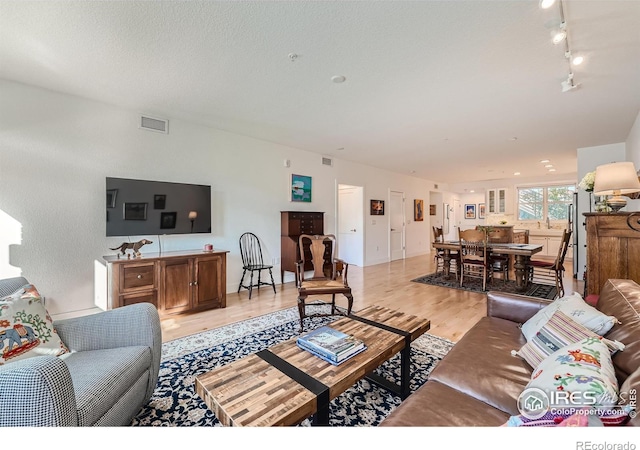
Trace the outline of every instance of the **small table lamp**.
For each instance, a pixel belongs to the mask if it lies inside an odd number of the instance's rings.
[[[188,215],[188,217],[191,223],[191,232],[193,232],[194,222],[198,215],[196,211],[190,211]]]
[[[594,187],[593,191],[595,195],[612,195],[613,197],[607,200],[607,205],[610,206],[613,212],[617,212],[626,205],[627,201],[621,195],[640,192],[640,181],[636,172],[633,162],[616,162],[599,166],[596,169]]]

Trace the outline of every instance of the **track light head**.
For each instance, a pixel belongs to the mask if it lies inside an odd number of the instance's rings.
[[[561,83],[562,91],[563,93],[566,92],[576,89],[579,85],[580,84],[575,84],[573,80],[573,73],[569,73],[567,79]]]
[[[565,40],[567,36],[566,23],[567,22],[562,22],[559,29],[556,29],[551,32],[552,38],[552,42],[557,45]]]
[[[540,8],[545,9],[547,9],[551,7],[555,2],[555,0],[540,0],[539,4]]]

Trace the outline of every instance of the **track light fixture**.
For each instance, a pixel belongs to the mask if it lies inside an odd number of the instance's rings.
[[[579,85],[574,83],[573,77],[573,73],[569,72],[567,79],[561,83],[562,88],[562,92],[567,92],[571,90],[576,89]]]
[[[553,30],[551,34],[552,36],[552,42],[557,45],[558,44],[566,40],[567,37],[566,22],[562,22],[560,25],[559,29],[557,29]]]
[[[573,67],[582,64],[584,61],[584,56],[580,55],[581,54],[574,55],[571,50],[569,40],[567,23],[565,19],[563,4],[562,0],[558,1],[560,16],[560,27],[551,32],[552,42],[556,45],[560,44],[564,41],[565,50],[564,54],[568,64],[569,73],[566,80],[562,81],[561,84],[562,92],[567,92],[576,88],[580,85],[574,81]],[[555,0],[540,0],[540,8],[544,9],[548,9],[555,4]]]

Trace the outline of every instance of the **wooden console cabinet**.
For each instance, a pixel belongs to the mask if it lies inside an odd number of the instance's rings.
[[[632,279],[640,284],[640,234],[639,213],[637,212],[631,217],[632,212],[619,212],[617,213],[584,213],[586,220],[586,232],[587,246],[586,250],[587,262],[587,279],[586,294],[599,294],[601,288],[608,279]],[[634,230],[628,223],[628,219],[633,220]]]
[[[207,309],[226,307],[226,255],[229,251],[220,251],[206,252],[194,250],[187,251],[144,254],[140,257],[130,259],[126,257],[108,256],[103,257],[108,264],[109,290],[109,302],[111,309],[139,302],[149,302],[154,304],[161,315],[200,311]]]
[[[283,283],[284,273],[286,270],[295,274],[296,270],[295,262],[300,260],[299,251],[298,239],[301,234],[319,235],[324,234],[324,212],[281,211],[281,283]],[[305,266],[305,270],[312,270],[311,258],[306,258],[309,263]],[[307,247],[305,251],[309,252]]]

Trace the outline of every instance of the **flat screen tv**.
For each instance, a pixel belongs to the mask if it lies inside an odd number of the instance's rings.
[[[129,236],[175,234],[211,233],[211,186],[205,185],[106,177],[106,236]]]

